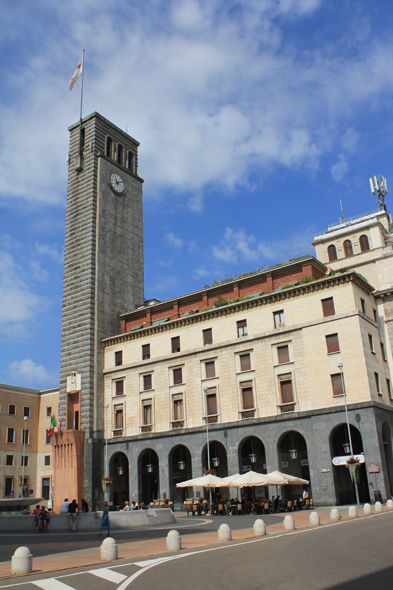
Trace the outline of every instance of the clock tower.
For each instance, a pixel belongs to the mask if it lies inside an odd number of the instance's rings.
[[[62,422],[62,432],[52,436],[54,463],[54,510],[56,511],[65,497],[88,500],[91,509],[95,509],[102,497],[101,479],[104,474],[104,425],[105,413],[103,397],[103,352],[102,339],[121,332],[119,315],[144,303],[142,179],[138,175],[138,142],[99,114],[94,113],[69,128],[70,140],[65,244],[59,414]]]

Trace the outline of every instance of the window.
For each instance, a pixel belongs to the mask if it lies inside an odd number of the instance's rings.
[[[333,396],[337,396],[345,394],[344,393],[343,385],[344,379],[344,378],[343,374],[339,373],[335,374],[332,374],[331,377],[332,386],[333,392]]]
[[[387,358],[386,357],[384,344],[381,342],[380,341],[381,355],[383,360],[386,361],[387,361]]]
[[[122,353],[122,351],[118,351],[116,352],[115,353],[115,366],[122,366],[123,362]]]
[[[130,150],[128,153],[128,158],[127,165],[128,169],[132,172],[134,172],[134,156],[132,152]]]
[[[119,405],[115,405],[114,408],[114,430],[119,430],[124,428],[124,417],[123,404]]]
[[[240,370],[242,371],[246,371],[251,370],[251,360],[249,352],[248,354],[246,354],[240,355]]]
[[[373,354],[375,354],[373,346],[373,338],[371,334],[368,334],[368,338],[370,350]]]
[[[172,353],[175,353],[180,352],[180,337],[178,336],[171,339],[172,349]]]
[[[7,430],[7,443],[14,443],[15,441],[15,429],[13,428],[8,427]]]
[[[8,409],[8,414],[11,415],[16,415],[16,405],[12,404],[9,404]]]
[[[283,379],[281,380],[280,381],[280,385],[281,403],[283,404],[290,403],[294,401],[293,396],[292,379]]]
[[[215,371],[215,362],[213,361],[208,361],[210,362],[206,362],[205,365],[206,378],[212,378],[216,376]]]
[[[150,374],[148,375],[143,375],[143,390],[151,390],[152,388],[152,375]]]
[[[45,455],[44,460],[44,465],[46,466],[50,466],[51,462],[50,459],[51,459],[50,455]]]
[[[281,310],[273,313],[274,319],[274,326],[276,329],[284,327],[285,325],[284,310]]]
[[[6,466],[11,466],[13,465],[13,461],[14,457],[13,455],[7,455],[6,458]]]
[[[380,390],[380,386],[379,375],[377,372],[374,372],[374,376],[375,380],[376,390],[378,395],[382,395]]]
[[[26,406],[24,406],[23,409],[23,415],[24,417],[28,417],[29,419],[30,415],[30,412],[31,408]]]
[[[377,310],[373,308],[373,312],[374,320],[377,324],[378,323],[378,319]]]
[[[50,478],[42,478],[42,487],[41,494],[43,499],[45,500],[49,500],[50,480]]]
[[[106,143],[105,152],[106,156],[111,158],[112,156],[113,144],[112,140],[108,135],[106,138]]]
[[[23,457],[22,455],[21,458],[21,465],[23,468],[23,463],[26,468],[28,465],[28,456]]]
[[[45,433],[45,444],[51,444],[51,438],[48,434],[48,430],[46,430]]]
[[[204,345],[208,345],[213,343],[212,334],[212,329],[211,328],[203,330],[203,343]]]
[[[340,351],[338,336],[337,332],[336,334],[326,335],[326,339],[327,351],[328,354],[338,352]]]
[[[144,344],[146,345],[142,345],[142,360],[146,360],[150,359],[150,344]]]
[[[391,386],[390,379],[386,378],[386,382],[388,395],[389,399],[393,399],[392,398]]]
[[[124,381],[122,380],[115,382],[115,388],[116,396],[123,395],[124,393]]]
[[[144,400],[142,403],[142,423],[144,426],[153,424],[152,423],[152,400]]]
[[[51,417],[52,413],[52,407],[46,407],[46,417]]]
[[[359,240],[359,241],[361,252],[369,251],[370,250],[368,237],[366,235],[362,235]]]
[[[22,432],[21,444],[30,444],[30,430],[27,430],[23,429]]]
[[[5,479],[5,496],[10,496],[12,491],[13,491],[13,478],[7,477]]]
[[[360,300],[361,304],[361,309],[364,314],[366,314],[366,309],[365,300],[361,298]]]
[[[174,385],[183,383],[182,370],[182,368],[177,368],[173,370],[173,383]]]
[[[123,146],[120,144],[118,144],[117,149],[117,161],[122,167],[123,163]]]
[[[335,311],[333,297],[324,299],[321,300],[323,312],[323,316],[326,317],[330,316],[335,315]]]
[[[247,335],[247,322],[246,320],[242,320],[237,322],[237,333],[238,337],[248,336]]]
[[[212,416],[217,415],[217,394],[215,390],[210,392],[209,389],[206,395],[206,410],[207,416]]]
[[[337,260],[337,251],[335,245],[330,245],[328,248],[328,257],[329,261],[333,261]]]
[[[348,257],[353,255],[353,253],[352,244],[350,240],[345,240],[343,245],[344,247],[344,253],[345,257]]]
[[[287,345],[283,346],[279,346],[277,349],[278,358],[278,362],[279,364],[286,363],[290,361],[289,354],[289,347],[290,346]]]
[[[245,383],[241,384],[242,409],[245,410],[249,410],[254,408],[253,392],[253,388],[252,387],[251,382],[249,383]]]
[[[181,421],[184,419],[183,406],[183,395],[181,394],[179,395],[173,396],[173,421]]]

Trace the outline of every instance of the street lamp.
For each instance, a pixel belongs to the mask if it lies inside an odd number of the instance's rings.
[[[105,477],[108,477],[109,473],[108,472],[108,415],[109,403],[105,403],[105,410],[106,414],[105,425],[106,434],[105,441]],[[108,496],[108,492],[109,486],[106,487],[107,494]]]
[[[208,413],[207,402],[207,395],[208,387],[205,385],[203,388],[205,400],[206,408],[206,426],[207,446],[207,470],[211,469],[210,468],[210,458],[209,439],[208,420],[208,416],[207,411]]]
[[[23,461],[22,481],[22,485],[24,486],[25,483],[24,472],[25,474],[25,457],[26,437],[26,428],[28,417],[29,416],[24,416],[24,442]],[[22,493],[22,498],[23,496],[23,492]],[[22,489],[23,490],[24,490],[24,487]]]
[[[346,391],[343,376],[343,365],[342,361],[338,361],[337,365],[340,371],[342,389],[344,400],[346,419],[348,435],[351,455],[352,458],[354,455],[349,421],[347,408],[346,397]],[[359,507],[359,499],[357,479],[355,473],[354,481],[355,489],[357,504]]]

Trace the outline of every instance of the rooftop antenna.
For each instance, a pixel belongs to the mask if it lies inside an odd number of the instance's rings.
[[[340,199],[340,205],[341,211],[340,222],[342,225],[345,221],[345,219],[343,209],[342,202]]]
[[[296,257],[299,257],[298,250],[299,248],[303,248],[307,246],[304,245],[298,245],[300,246],[295,246],[290,248],[290,249],[296,250]]]
[[[386,211],[385,196],[388,192],[386,179],[381,175],[378,181],[377,175],[369,179],[371,191],[373,194],[377,194],[378,198],[379,210],[382,211]]]

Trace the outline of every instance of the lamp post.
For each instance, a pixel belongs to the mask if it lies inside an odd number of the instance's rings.
[[[206,384],[203,388],[206,407],[206,425],[207,447],[207,469],[209,472],[210,468],[210,457],[209,440],[208,419],[207,397],[207,394],[208,388]],[[211,508],[211,489],[209,486],[209,498],[210,510]]]
[[[25,482],[24,474],[25,472],[25,457],[26,437],[26,428],[28,417],[29,416],[24,416],[24,442],[23,461],[22,480],[22,486],[24,486]],[[23,490],[22,492],[22,498],[23,496]],[[24,487],[21,489],[24,490]]]
[[[343,365],[342,361],[338,361],[337,365],[340,371],[341,381],[344,400],[346,419],[348,435],[351,455],[352,459],[354,454],[353,452],[353,448],[349,421],[347,408],[346,397],[346,391],[343,376]],[[356,496],[357,506],[359,506],[359,499],[357,479],[355,474],[354,480],[355,490]]]
[[[108,477],[109,473],[108,472],[108,428],[107,430],[108,422],[108,415],[109,403],[105,403],[105,413],[106,417],[105,422],[105,428],[106,432],[105,441],[105,477]],[[106,489],[106,496],[108,496],[108,493],[109,486],[107,486]],[[108,502],[108,497],[106,498]]]

